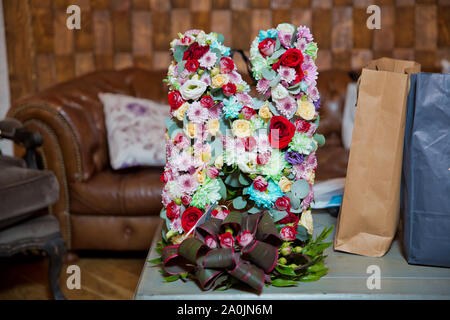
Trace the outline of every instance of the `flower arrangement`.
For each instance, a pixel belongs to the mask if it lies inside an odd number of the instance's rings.
[[[172,115],[166,121],[167,133],[166,166],[161,178],[164,185],[162,195],[163,209],[160,216],[166,220],[159,249],[162,257],[152,262],[164,264],[165,279],[169,281],[185,278],[195,278],[205,290],[222,286],[227,288],[237,282],[244,282],[260,292],[264,283],[279,286],[293,286],[299,281],[317,280],[328,271],[323,264],[323,252],[331,243],[322,243],[332,230],[327,228],[313,241],[313,222],[310,205],[314,198],[312,187],[317,163],[315,152],[324,142],[323,136],[316,133],[319,121],[320,98],[316,87],[317,69],[314,63],[318,49],[308,28],[302,26],[297,28],[290,24],[279,24],[277,28],[260,32],[251,45],[250,60],[259,98],[249,95],[250,86],[243,80],[230,56],[230,49],[224,46],[224,36],[213,32],[208,34],[199,30],[189,30],[170,43],[174,60],[168,69],[169,101]]]

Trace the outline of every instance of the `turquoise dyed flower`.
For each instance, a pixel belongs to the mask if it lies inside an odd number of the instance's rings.
[[[235,96],[233,96],[228,99],[223,100],[224,105],[223,110],[226,119],[233,119],[238,118],[240,112],[243,107],[237,100]]]
[[[279,197],[283,197],[283,193],[278,185],[271,180],[268,180],[268,184],[267,189],[263,192],[259,191],[254,188],[253,184],[249,187],[247,193],[249,194],[249,198],[255,202],[256,206],[263,208],[273,208],[274,204]]]

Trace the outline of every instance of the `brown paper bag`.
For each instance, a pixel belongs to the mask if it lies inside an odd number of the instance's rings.
[[[388,251],[397,229],[399,217],[401,172],[407,96],[409,88],[409,74],[420,72],[420,64],[412,61],[397,60],[388,58],[383,58],[369,62],[367,67],[363,69],[360,79],[356,112],[347,172],[346,182],[341,209],[339,216],[334,244],[335,250],[343,251],[373,257],[381,257]]]

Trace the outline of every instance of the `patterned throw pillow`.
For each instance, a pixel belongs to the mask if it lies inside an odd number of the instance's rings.
[[[114,169],[120,169],[137,166],[164,166],[165,162],[165,128],[164,119],[169,116],[168,106],[154,101],[132,97],[120,94],[104,93],[100,93],[99,98],[103,102],[108,141],[111,167]]]

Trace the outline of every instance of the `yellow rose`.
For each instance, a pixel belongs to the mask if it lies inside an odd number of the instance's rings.
[[[311,234],[313,233],[313,220],[312,215],[310,210],[306,210],[308,211],[303,211],[300,219],[299,224],[306,228],[308,233]]]
[[[187,135],[191,138],[194,138],[195,136],[196,131],[196,127],[195,123],[191,122],[189,122],[186,126],[186,130],[185,130]]]
[[[313,103],[308,100],[304,101],[298,100],[297,103],[298,109],[297,107],[296,115],[301,117],[306,120],[312,120],[315,116],[315,108]]]
[[[219,169],[221,169],[223,166],[223,157],[221,153],[216,159],[214,164],[216,168],[217,167]]]
[[[258,115],[263,119],[270,119],[272,116],[272,114],[268,105],[269,104],[264,104],[259,110]]]
[[[220,126],[220,122],[218,120],[214,119],[210,119],[207,124],[208,132],[213,136],[215,136],[219,130]]]
[[[235,120],[232,125],[232,131],[233,133],[236,137],[243,138],[247,137],[251,135],[251,126],[249,121],[238,119],[240,120]]]
[[[228,83],[229,80],[227,75],[222,74],[218,74],[212,78],[212,85],[210,85],[214,88],[220,88],[224,85]]]
[[[189,103],[185,102],[174,112],[174,116],[179,120],[182,121],[184,117],[186,111],[189,107]]]
[[[201,156],[203,162],[209,162],[209,161],[211,158],[211,154],[208,152],[203,152],[202,154],[202,158]]]
[[[206,175],[204,171],[202,170],[198,171],[197,170],[196,177],[197,181],[201,184],[203,184],[206,178]]]
[[[283,176],[278,183],[279,186],[282,192],[289,192],[293,183],[293,181],[291,181],[287,178],[284,176]]]

